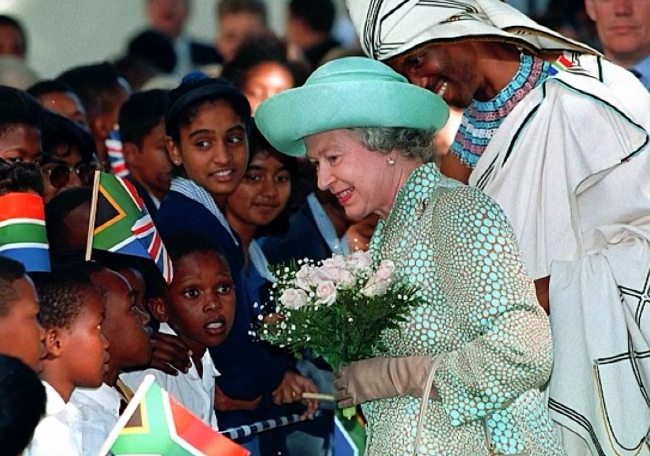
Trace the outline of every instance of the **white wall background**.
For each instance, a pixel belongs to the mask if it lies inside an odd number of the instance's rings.
[[[121,55],[129,39],[136,33],[146,26],[143,10],[145,0],[0,0],[0,14],[9,14],[20,20],[27,30],[29,47],[28,52],[28,63],[43,78],[51,78],[73,66],[107,60],[113,60]],[[188,34],[207,43],[212,43],[216,32],[215,6],[218,0],[193,0],[192,13],[185,30]],[[270,25],[281,36],[284,27],[287,0],[265,0],[268,6]],[[525,6],[531,0],[508,0],[515,6],[525,11]],[[549,0],[535,0],[539,7],[545,7]],[[343,9],[343,0],[335,0],[339,7],[339,14]]]
[[[112,60],[121,55],[129,39],[146,25],[143,13],[144,0],[0,0],[0,14],[9,14],[20,20],[27,30],[29,47],[28,52],[28,63],[43,78],[51,78],[73,66],[105,60]],[[216,32],[215,5],[218,0],[194,0],[191,16],[186,28],[186,33],[212,44]],[[266,0],[268,5],[271,25],[276,32],[282,32],[285,19],[285,8],[286,0]]]

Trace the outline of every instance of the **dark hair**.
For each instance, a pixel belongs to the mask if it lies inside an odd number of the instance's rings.
[[[112,106],[113,96],[123,87],[120,82],[120,76],[114,67],[108,62],[76,67],[66,71],[57,77],[56,79],[65,83],[70,86],[80,99],[90,117],[108,111]]]
[[[257,15],[261,20],[264,25],[267,25],[267,9],[263,0],[221,0],[217,6],[217,15],[220,20],[225,15],[241,13],[247,13]]]
[[[27,89],[26,91],[35,98],[38,98],[44,95],[52,93],[73,93],[74,95],[74,90],[68,85],[61,81],[55,80],[44,80],[38,82]]]
[[[0,196],[8,193],[19,192],[27,192],[31,191],[41,195],[43,194],[43,181],[39,165],[37,163],[16,161],[12,162],[0,158]]]
[[[311,29],[317,32],[329,33],[333,27],[335,16],[335,6],[331,0],[291,0],[289,4],[289,10],[292,17],[303,19]]]
[[[276,236],[285,233],[289,227],[289,219],[294,207],[296,204],[295,200],[298,196],[294,190],[294,182],[296,181],[298,172],[298,162],[297,158],[283,154],[273,147],[263,135],[253,120],[251,121],[248,135],[249,147],[250,152],[247,167],[249,167],[254,157],[259,154],[276,154],[289,173],[292,188],[289,200],[283,210],[272,222],[267,225],[258,227],[256,233],[256,237],[267,236]]]
[[[82,310],[85,300],[85,293],[90,289],[98,291],[91,282],[88,274],[71,264],[70,267],[55,268],[51,273],[36,273],[32,274],[40,302],[39,320],[44,330],[55,328],[69,328]]]
[[[47,236],[51,252],[59,250],[66,249],[67,245],[65,236],[67,231],[64,225],[64,220],[67,215],[75,209],[85,203],[91,203],[92,199],[92,189],[88,187],[75,187],[63,191],[55,195],[45,206],[45,213]]]
[[[7,26],[12,27],[18,30],[19,34],[21,35],[23,47],[23,54],[27,54],[27,37],[26,32],[24,28],[20,22],[16,19],[10,16],[6,15],[0,15],[0,26]]]
[[[93,259],[98,263],[113,271],[120,272],[127,269],[131,269],[135,270],[141,274],[145,282],[146,287],[145,292],[145,298],[153,298],[163,296],[166,285],[164,278],[153,261],[140,257],[115,253],[107,251],[94,250],[93,253]]]
[[[46,394],[44,386],[36,373],[28,366],[21,361],[11,356],[0,355],[0,446],[3,454],[12,455],[21,454],[32,439],[36,427],[46,411]]]
[[[250,104],[244,95],[230,83],[221,78],[210,78],[200,73],[189,73],[184,79],[180,86],[173,90],[169,94],[165,116],[166,132],[176,144],[180,142],[180,129],[192,122],[204,105],[222,101],[226,101],[246,125],[249,121],[251,114]]]
[[[213,253],[219,256],[225,265],[229,268],[229,265],[222,249],[213,239],[202,234],[192,231],[179,231],[173,235],[164,239],[165,247],[173,263],[176,262],[189,255],[197,252],[206,253]]]
[[[40,129],[40,123],[42,114],[45,110],[32,96],[21,90],[15,88],[4,86],[0,86],[0,136],[2,136],[10,129],[15,126],[22,124],[28,125]]]
[[[82,163],[89,164],[93,159],[96,147],[91,134],[75,122],[54,112],[47,111],[43,113],[41,125],[41,131],[43,155],[41,162],[42,165],[49,163],[52,159],[59,158],[66,158],[71,152],[72,148],[76,147],[80,154]],[[56,149],[62,145],[66,145],[66,152],[60,154]]]
[[[168,90],[152,90],[134,94],[122,105],[119,115],[119,127],[122,142],[130,142],[141,148],[145,137],[161,122],[164,121],[165,113],[165,108],[168,94]]]
[[[21,263],[12,259],[0,256],[0,316],[4,316],[8,314],[10,309],[10,304],[18,299],[18,295],[13,285],[15,281],[25,277],[26,271],[24,265]]]
[[[286,67],[288,71],[293,72],[286,56],[287,53],[286,44],[273,34],[269,34],[257,35],[246,38],[239,47],[232,60],[224,65],[221,76],[230,82],[241,91],[245,85],[248,72],[255,67],[265,62],[274,62]]]
[[[139,59],[142,62],[150,66],[157,71],[168,74],[172,73],[177,63],[177,58],[173,43],[169,36],[157,30],[145,30],[132,38],[128,44],[127,51],[128,56]]]

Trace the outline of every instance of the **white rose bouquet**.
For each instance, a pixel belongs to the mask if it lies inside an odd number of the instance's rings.
[[[275,345],[288,348],[300,358],[302,349],[310,349],[316,354],[322,357],[336,370],[355,361],[372,357],[385,349],[379,336],[384,330],[397,328],[399,323],[405,321],[408,310],[423,303],[412,287],[395,280],[395,264],[389,260],[382,260],[378,265],[374,264],[370,255],[365,252],[356,252],[347,256],[336,255],[319,263],[303,261],[286,266],[280,266],[273,271],[278,280],[273,286],[271,300],[275,307],[274,313],[269,314],[258,333],[261,338]],[[343,411],[346,416],[355,414],[353,409]]]

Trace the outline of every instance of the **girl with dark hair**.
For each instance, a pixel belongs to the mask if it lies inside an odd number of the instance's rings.
[[[156,216],[156,224],[164,239],[188,231],[207,236],[214,240],[222,250],[230,267],[235,288],[237,307],[233,326],[225,342],[218,347],[211,347],[210,352],[218,370],[216,407],[218,420],[222,429],[233,427],[264,419],[273,402],[273,393],[282,383],[286,369],[286,356],[272,352],[268,346],[253,339],[249,334],[255,321],[254,304],[258,298],[247,292],[244,277],[244,257],[240,239],[228,223],[222,211],[229,195],[235,191],[246,171],[248,156],[247,126],[250,120],[250,105],[242,93],[224,80],[208,78],[200,73],[190,73],[176,90],[171,91],[166,112],[167,146],[176,174],[168,194],[162,203]],[[255,455],[259,453],[257,437],[253,436],[239,441]]]

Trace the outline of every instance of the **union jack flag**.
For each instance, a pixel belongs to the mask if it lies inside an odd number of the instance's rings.
[[[129,171],[124,157],[123,146],[120,135],[119,130],[113,129],[109,134],[105,142],[112,173],[120,177],[125,177],[129,175]]]
[[[171,283],[173,276],[172,264],[159,234],[148,212],[144,203],[131,183],[121,177],[97,171],[95,179],[93,205],[94,215],[94,227],[91,248],[152,259],[160,271],[167,283]]]

